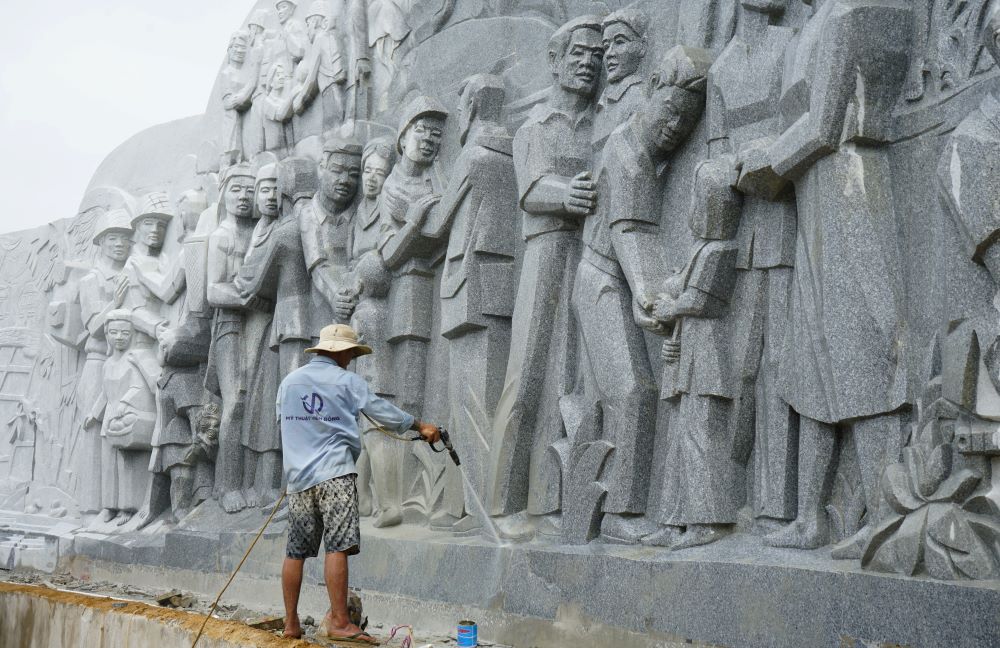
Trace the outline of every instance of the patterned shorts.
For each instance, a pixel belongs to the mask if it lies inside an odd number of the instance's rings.
[[[325,481],[300,493],[289,494],[287,557],[295,559],[303,559],[318,556],[321,540],[327,553],[340,552],[354,555],[360,552],[359,510],[355,474],[350,474]]]

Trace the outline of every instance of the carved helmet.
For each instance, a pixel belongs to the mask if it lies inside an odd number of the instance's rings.
[[[320,16],[326,19],[330,19],[329,3],[325,0],[315,0],[310,4],[308,12],[305,16],[306,20],[314,16]]]
[[[408,128],[421,117],[429,116],[438,118],[443,120],[447,118],[449,114],[447,110],[437,99],[425,95],[421,95],[412,100],[403,111],[400,121],[396,142],[397,153],[402,154],[402,139]]]
[[[630,29],[641,39],[645,39],[649,24],[649,19],[647,15],[637,7],[633,5],[630,5],[613,12],[604,18],[602,27],[606,30],[611,24],[620,23],[625,25]]]
[[[256,25],[260,27],[263,31],[267,28],[265,23],[268,12],[266,9],[259,9],[253,12],[247,24],[248,27]]]
[[[152,217],[157,218],[165,223],[169,223],[176,215],[176,211],[167,194],[161,191],[148,193],[141,200],[136,216],[131,221],[133,230],[141,220]]]
[[[334,130],[326,132],[323,137],[323,150],[324,160],[327,155],[334,153],[341,153],[361,157],[363,150],[362,144],[355,137],[343,135]]]
[[[98,222],[93,239],[94,245],[99,245],[102,238],[105,234],[112,233],[122,233],[131,236],[133,232],[131,221],[131,217],[127,210],[123,209],[114,209],[105,213]]]

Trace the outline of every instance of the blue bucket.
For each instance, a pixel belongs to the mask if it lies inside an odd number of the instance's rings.
[[[478,628],[475,622],[467,620],[459,621],[457,629],[457,646],[461,648],[474,648],[478,646]]]

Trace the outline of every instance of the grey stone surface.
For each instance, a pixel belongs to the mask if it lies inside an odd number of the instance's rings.
[[[273,414],[274,389],[324,324],[349,321],[376,351],[354,367],[376,391],[422,419],[448,426],[464,464],[461,471],[421,444],[401,444],[367,430],[360,468],[361,504],[377,542],[416,562],[394,574],[362,553],[362,578],[372,589],[474,604],[515,614],[552,620],[573,606],[601,624],[721,643],[820,645],[834,635],[906,644],[946,636],[921,633],[920,609],[948,608],[943,628],[962,628],[948,593],[982,604],[1000,575],[997,423],[1000,419],[997,179],[1000,121],[996,3],[935,0],[618,0],[269,2],[259,1],[233,37],[204,115],[150,129],[119,147],[97,171],[75,218],[0,238],[0,508],[72,521],[75,550],[103,561],[223,570],[280,492],[280,438]],[[3,545],[9,556],[28,546],[49,566],[52,551],[29,530]],[[804,618],[805,599],[819,603],[811,625],[778,637],[776,620]],[[280,522],[253,567],[263,574],[280,559]],[[718,629],[709,622],[713,594],[727,606]],[[950,590],[927,579],[985,581]],[[985,626],[966,625],[967,645],[976,645]],[[863,611],[864,596],[878,596],[885,608]]]

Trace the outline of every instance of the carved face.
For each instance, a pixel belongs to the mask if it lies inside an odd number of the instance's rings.
[[[105,234],[100,241],[100,248],[103,256],[118,262],[122,262],[126,260],[131,250],[132,244],[131,237],[124,233],[112,231]]]
[[[603,59],[604,52],[601,42],[601,33],[587,28],[576,29],[572,34],[567,48],[561,59],[556,60],[550,52],[550,64],[561,88],[569,92],[591,98],[596,91]]]
[[[339,208],[345,208],[353,201],[357,191],[361,173],[360,162],[360,156],[343,153],[331,153],[320,166],[319,170],[321,191],[326,198],[331,201]]]
[[[621,22],[616,22],[607,26],[604,31],[602,44],[605,50],[604,59],[608,82],[616,83],[635,73],[638,69],[646,52],[646,43],[629,26]]]
[[[163,220],[153,217],[146,217],[139,221],[136,227],[135,236],[137,241],[152,249],[158,249],[162,247],[166,230],[166,225]]]
[[[311,41],[321,32],[325,30],[326,25],[326,21],[324,17],[319,15],[314,15],[306,18],[307,33]]]
[[[280,64],[276,64],[272,70],[270,82],[270,90],[280,92],[284,90],[288,78],[284,66]]]
[[[124,351],[129,348],[133,334],[133,327],[130,322],[123,320],[114,320],[108,322],[106,326],[106,337],[109,343],[115,350]]]
[[[388,160],[376,154],[371,154],[365,160],[362,175],[362,184],[365,197],[371,199],[377,198],[381,191],[390,170],[390,164]]]
[[[226,188],[224,199],[227,213],[238,218],[250,218],[252,214],[254,187],[254,178],[241,176],[238,176],[231,179]]]
[[[277,3],[276,8],[279,22],[283,24],[292,16],[295,10],[295,5],[290,2],[285,1]]]
[[[664,84],[655,90],[647,102],[643,115],[648,127],[648,132],[658,150],[665,153],[672,151],[682,144],[694,128],[701,113],[704,99],[702,95]]]
[[[230,44],[228,52],[230,62],[237,65],[242,64],[245,60],[247,49],[247,44],[245,40],[241,38],[234,38]]]
[[[264,217],[273,219],[278,217],[278,198],[277,181],[272,179],[266,179],[260,181],[257,186],[255,198],[258,212]]]
[[[440,149],[444,127],[444,120],[432,117],[421,117],[411,124],[403,135],[402,142],[403,154],[412,161],[423,166],[430,165],[436,158]]]

